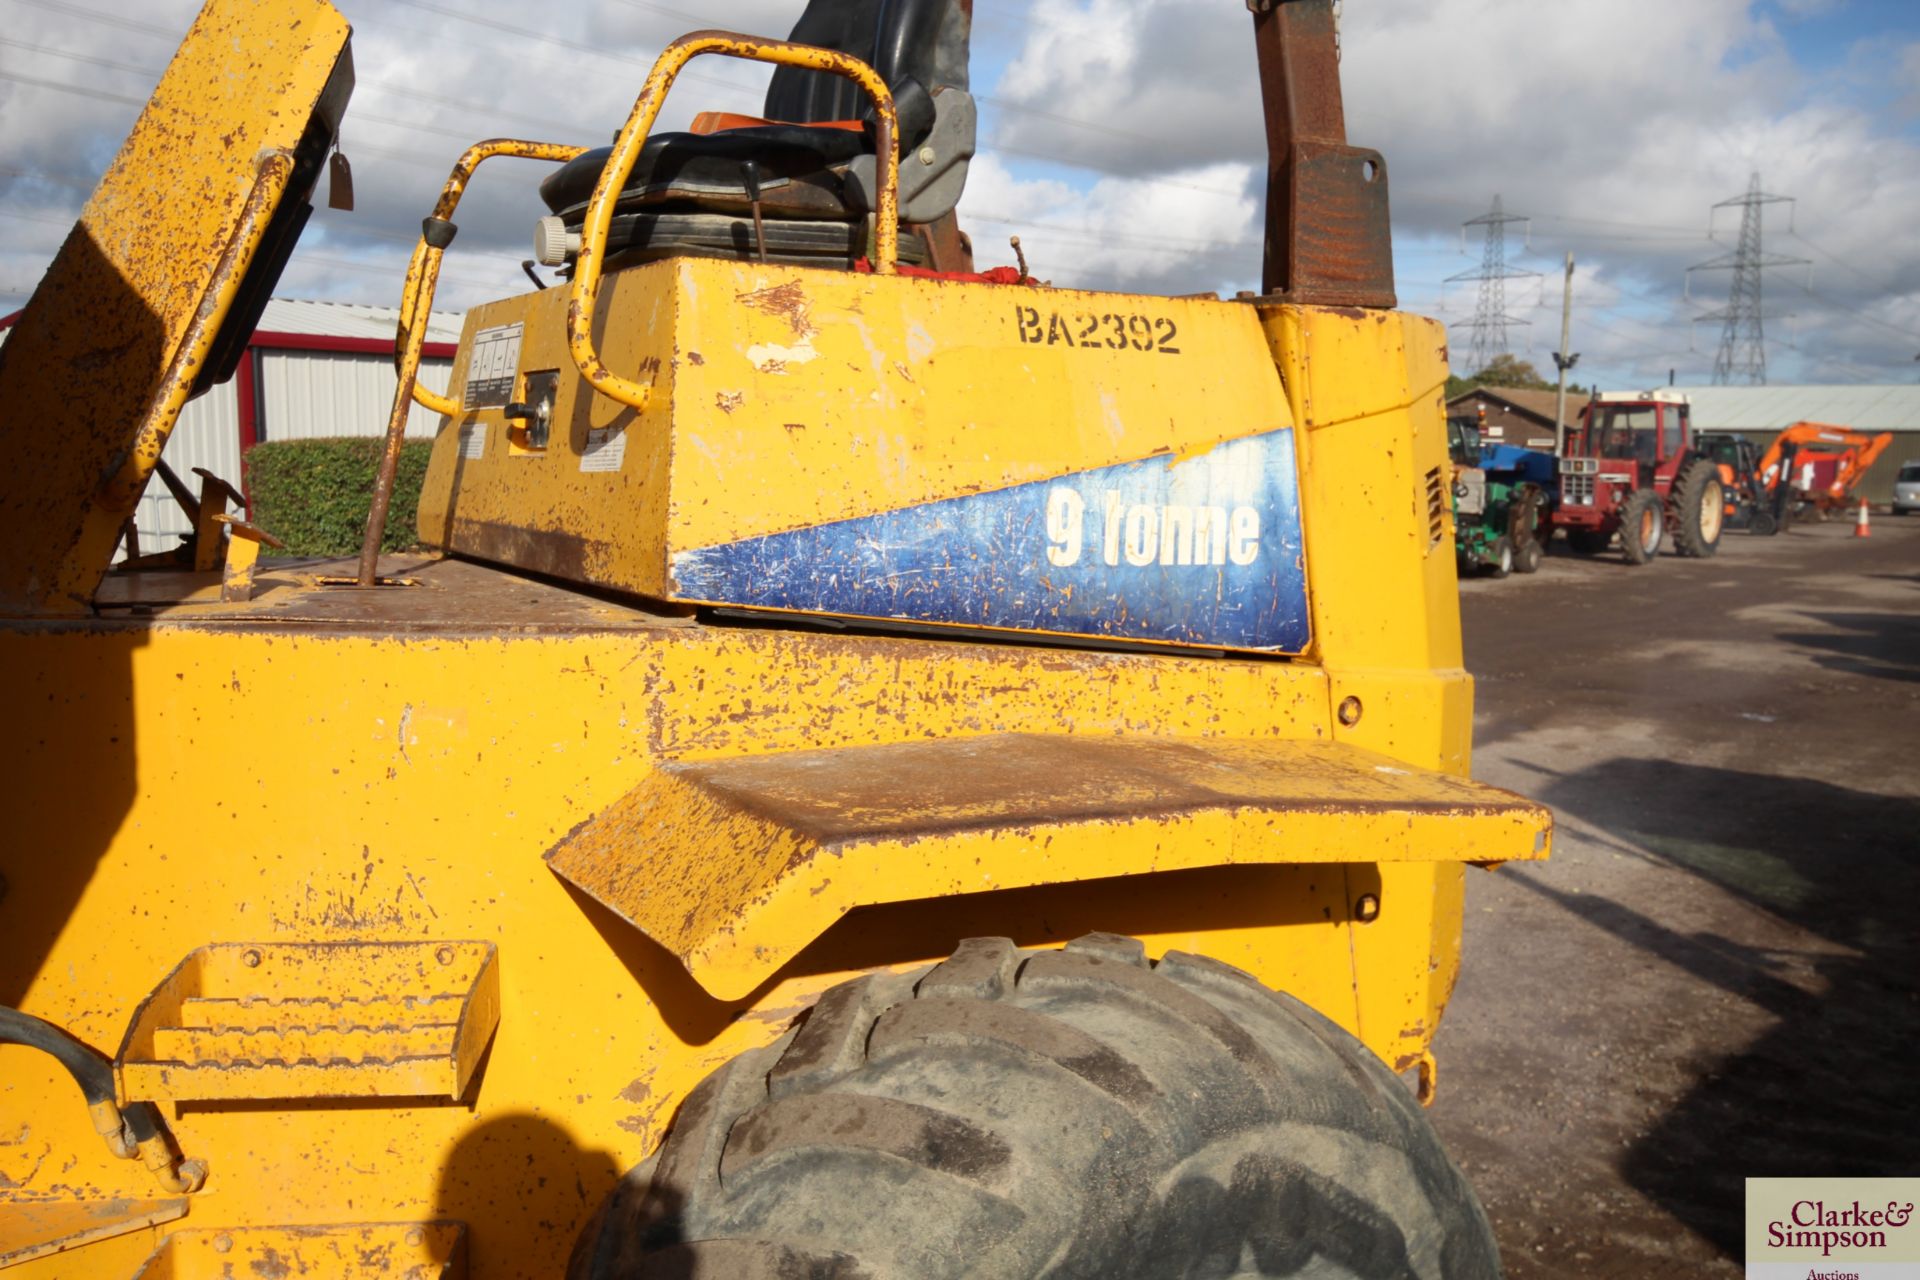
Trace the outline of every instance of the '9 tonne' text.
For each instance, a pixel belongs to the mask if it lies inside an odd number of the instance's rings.
[[[1259,557],[1260,513],[1251,506],[1224,507],[1131,502],[1116,490],[1101,491],[1097,530],[1098,554],[1107,566],[1130,565],[1196,566],[1251,565]],[[1077,565],[1086,551],[1087,501],[1073,487],[1057,486],[1049,490],[1046,513],[1049,563],[1059,568]]]

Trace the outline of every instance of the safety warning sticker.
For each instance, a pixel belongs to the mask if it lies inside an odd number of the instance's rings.
[[[584,473],[613,473],[621,470],[626,444],[626,433],[623,427],[589,429],[580,462],[580,471]]]
[[[479,330],[475,335],[463,397],[464,408],[469,409],[503,406],[512,398],[522,342],[523,324],[515,323]]]
[[[477,460],[484,457],[486,438],[486,424],[478,422],[468,422],[459,427],[458,456],[464,459]]]

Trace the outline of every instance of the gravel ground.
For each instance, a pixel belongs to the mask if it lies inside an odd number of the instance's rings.
[[[1471,877],[1464,972],[1436,1043],[1441,1089],[1432,1119],[1479,1189],[1499,1236],[1509,1277],[1739,1276],[1745,1176],[1914,1173],[1920,1126],[1920,762],[1920,519],[1880,517],[1866,542],[1842,524],[1806,525],[1769,540],[1730,531],[1711,561],[1665,557],[1644,568],[1572,555],[1561,540],[1538,574],[1462,584],[1467,661],[1477,680],[1475,775],[1553,805],[1558,826],[1553,860]]]

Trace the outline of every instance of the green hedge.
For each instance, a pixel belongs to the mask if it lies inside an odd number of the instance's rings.
[[[374,437],[326,437],[262,443],[247,452],[246,471],[254,522],[287,543],[283,556],[345,556],[359,552],[384,441]],[[416,512],[432,442],[408,440],[402,450],[382,550],[399,551],[417,545]]]

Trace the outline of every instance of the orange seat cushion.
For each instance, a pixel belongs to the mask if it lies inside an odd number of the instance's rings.
[[[864,122],[856,120],[821,122],[784,122],[720,111],[710,111],[697,114],[688,130],[693,134],[706,135],[729,130],[791,123],[795,126],[861,132],[866,128]]]

